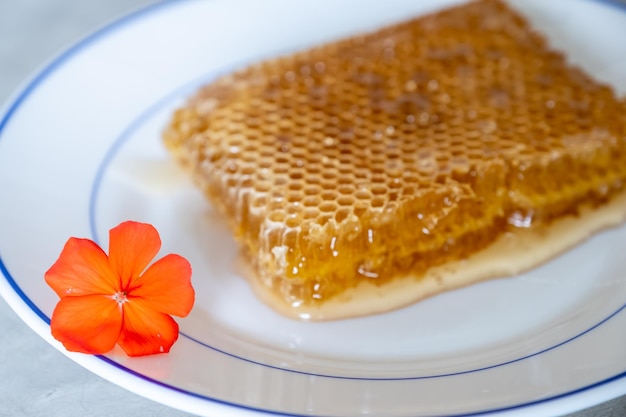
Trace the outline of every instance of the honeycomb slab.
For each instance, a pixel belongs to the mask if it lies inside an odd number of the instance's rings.
[[[303,318],[336,318],[389,310],[439,292],[501,274],[514,273],[533,266],[600,229],[623,221],[622,204],[616,204],[626,179],[626,103],[609,88],[571,64],[504,1],[486,0],[471,2],[365,34],[257,64],[227,75],[202,88],[185,106],[177,111],[164,135],[166,145],[228,222],[251,268],[251,280],[261,297],[285,314]],[[515,251],[506,251],[511,268],[474,268],[471,273],[448,268],[491,252],[502,258],[502,242],[513,236],[536,248],[550,241],[551,250],[537,249],[533,258],[517,264]],[[584,213],[610,207],[612,212],[583,223]],[[555,235],[557,230],[571,230],[566,239]]]

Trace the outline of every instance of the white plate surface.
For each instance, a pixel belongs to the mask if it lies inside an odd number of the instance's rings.
[[[556,415],[578,410],[626,393],[626,257],[626,226],[605,232],[542,267],[518,277],[493,281],[438,296],[408,308],[377,316],[326,323],[302,323],[283,318],[258,302],[236,270],[236,249],[228,231],[162,148],[159,135],[173,109],[203,82],[250,62],[368,29],[459,2],[454,0],[364,2],[360,0],[328,0],[168,1],[137,12],[95,33],[52,61],[9,101],[0,116],[0,270],[0,292],[28,325],[56,347],[62,348],[49,334],[49,318],[57,300],[42,278],[69,236],[89,237],[106,246],[107,231],[125,219],[152,222],[162,234],[164,253],[175,252],[187,257],[193,265],[197,300],[190,317],[180,320],[181,336],[169,355],[130,359],[117,351],[105,356],[67,355],[92,371],[138,394],[202,416],[299,415],[334,416],[371,415],[395,416]],[[595,76],[626,94],[626,9],[613,3],[593,0],[511,1],[559,48]]]

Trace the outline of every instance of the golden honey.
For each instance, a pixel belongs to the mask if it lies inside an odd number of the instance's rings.
[[[224,214],[254,271],[255,285],[266,289],[287,307],[319,306],[364,283],[382,287],[398,280],[410,280],[419,286],[420,277],[436,267],[468,257],[517,229],[534,229],[579,212],[582,206],[601,206],[622,189],[626,173],[626,102],[617,98],[613,90],[568,63],[564,55],[551,49],[544,38],[532,30],[525,19],[499,0],[481,0],[458,6],[362,35],[254,65],[217,80],[201,89],[185,106],[177,111],[164,135],[166,145],[184,166],[188,167],[200,188]]]

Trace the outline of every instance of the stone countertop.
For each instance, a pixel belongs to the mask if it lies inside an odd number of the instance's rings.
[[[61,417],[99,417],[124,416],[147,417],[183,417],[189,415],[131,393],[91,373],[64,356],[27,327],[6,304],[4,300],[0,300],[0,417]],[[4,102],[27,78],[53,56],[67,46],[111,20],[135,9],[149,4],[152,0],[0,0],[0,102]],[[620,398],[574,414],[568,417],[626,417],[626,398]]]

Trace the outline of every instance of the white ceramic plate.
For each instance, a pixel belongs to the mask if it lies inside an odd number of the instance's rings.
[[[0,114],[0,248],[0,292],[24,320],[50,343],[60,347],[49,335],[49,317],[58,299],[43,281],[43,272],[52,264],[69,236],[91,237],[105,246],[108,229],[127,219],[151,222],[160,230],[164,244],[163,253],[178,252],[193,263],[197,302],[189,318],[180,321],[182,336],[169,355],[130,359],[116,351],[101,357],[73,354],[67,355],[94,372],[130,390],[160,402],[201,415],[244,416],[261,414],[336,416],[367,415],[401,416],[554,415],[575,411],[626,393],[626,288],[625,227],[605,232],[557,259],[523,276],[489,282],[429,299],[410,308],[378,316],[326,323],[301,323],[282,318],[257,301],[235,270],[236,250],[229,234],[188,180],[169,159],[160,143],[160,133],[172,110],[200,84],[246,63],[350,34],[458,2],[454,0],[364,2],[359,0],[182,1],[161,2],[104,28],[57,57],[16,94]],[[578,64],[626,94],[626,9],[613,3],[592,0],[518,1],[512,2]]]

